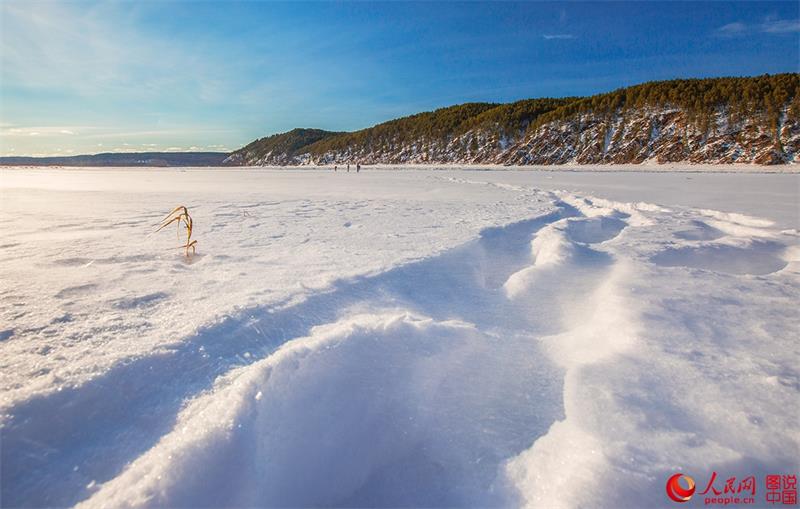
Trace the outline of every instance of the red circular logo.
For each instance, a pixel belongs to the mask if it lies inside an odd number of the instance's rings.
[[[678,473],[669,478],[666,484],[666,493],[672,500],[679,503],[683,503],[690,500],[695,491],[695,483],[692,477]],[[682,478],[685,481],[686,487],[682,486],[680,482]]]

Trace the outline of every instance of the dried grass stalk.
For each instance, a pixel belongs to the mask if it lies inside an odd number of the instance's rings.
[[[193,221],[186,207],[184,206],[178,206],[169,213],[161,222],[155,232],[158,232],[174,222],[177,223],[177,233],[180,237],[181,224],[185,226],[187,234],[186,240],[186,244],[178,247],[185,249],[186,256],[189,257],[189,248],[192,248],[192,254],[196,254],[196,247],[197,241],[191,239],[193,226]]]

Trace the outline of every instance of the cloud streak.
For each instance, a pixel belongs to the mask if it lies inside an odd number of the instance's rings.
[[[800,32],[800,19],[796,19],[794,20],[776,20],[763,23],[760,28],[763,33],[791,33]]]
[[[576,39],[575,35],[571,34],[543,34],[542,37],[546,40],[563,40]]]
[[[755,33],[774,34],[784,34],[800,32],[800,19],[775,19],[757,23],[747,24],[739,21],[726,24],[716,29],[715,34],[719,36],[730,37],[742,36]]]
[[[739,22],[734,22],[722,26],[717,29],[717,33],[721,35],[736,35],[744,33],[748,30],[748,26],[743,23]]]
[[[89,127],[63,126],[17,126],[10,124],[0,129],[0,137],[34,136],[39,135],[64,135],[68,136],[75,135],[77,131],[83,131],[93,129]]]

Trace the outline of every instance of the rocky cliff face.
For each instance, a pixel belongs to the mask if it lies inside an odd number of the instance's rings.
[[[673,108],[641,108],[618,112],[612,115],[584,113],[569,119],[550,122],[532,130],[509,133],[485,127],[443,140],[422,138],[403,142],[385,142],[381,146],[353,145],[340,150],[315,153],[313,145],[290,154],[279,151],[250,155],[244,149],[231,155],[228,163],[253,165],[319,165],[356,163],[367,164],[404,164],[415,163],[537,165],[626,164],[682,162],[715,164],[744,163],[769,165],[800,161],[800,122],[788,119],[787,108],[781,113],[779,125],[770,129],[758,115],[732,122],[725,109],[720,109],[707,127],[702,128],[683,111]]]
[[[773,164],[793,162],[800,149],[800,124],[794,120],[787,120],[786,111],[782,112],[778,128],[768,129],[761,119],[753,117],[732,123],[724,109],[718,112],[711,125],[704,129],[688,119],[683,111],[672,109],[640,109],[618,114],[610,118],[588,114],[569,120],[547,124],[527,135],[497,157],[497,161],[506,164],[628,164],[682,162],[716,164],[740,163]]]

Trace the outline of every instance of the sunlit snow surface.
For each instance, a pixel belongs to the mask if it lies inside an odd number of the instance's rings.
[[[798,175],[595,173],[508,171],[363,170],[360,174],[323,170],[191,169],[47,170],[0,170],[0,332],[1,498],[2,506],[480,506],[625,507],[668,506],[663,483],[676,470],[707,480],[712,470],[730,476],[797,472],[800,453],[798,406],[800,399],[800,271]],[[174,228],[152,234],[159,220],[176,205],[186,205],[194,217],[198,254],[188,261],[182,256]]]

